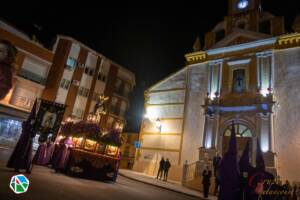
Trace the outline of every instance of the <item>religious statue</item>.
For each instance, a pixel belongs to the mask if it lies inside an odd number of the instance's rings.
[[[12,87],[12,74],[13,68],[12,64],[14,63],[17,52],[17,50],[9,41],[5,40],[0,40],[0,87],[0,100],[2,100],[8,93]]]
[[[89,120],[97,121],[98,122],[100,121],[100,117],[101,115],[105,115],[107,113],[107,109],[105,105],[105,102],[108,101],[109,97],[105,97],[102,93],[102,95],[100,95],[97,99],[96,103],[94,107],[93,112],[90,113],[88,119],[89,117]]]
[[[41,142],[45,142],[47,139],[50,133],[52,133],[57,117],[56,111],[54,107],[50,107],[45,113],[43,116],[40,129],[41,134],[39,138],[40,143]]]
[[[110,97],[105,97],[103,94],[99,96],[94,107],[93,113],[94,111],[94,113],[101,112],[101,114],[106,114],[106,110],[104,102],[105,103],[109,98]],[[100,111],[98,110],[101,109]]]

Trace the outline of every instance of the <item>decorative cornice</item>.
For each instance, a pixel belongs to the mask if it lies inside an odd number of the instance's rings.
[[[273,51],[271,50],[266,50],[268,51],[264,51],[256,53],[256,56],[259,58],[268,57],[273,55]]]
[[[215,65],[222,64],[224,60],[225,59],[218,59],[216,60],[212,60],[208,61],[209,65]]]
[[[197,51],[199,52],[195,52],[187,54],[185,56],[186,59],[189,64],[198,63],[206,61],[207,55],[205,51]]]
[[[248,59],[243,59],[239,60],[229,61],[226,63],[230,66],[237,65],[247,64],[250,63],[251,59],[250,58]]]
[[[300,46],[300,33],[293,33],[291,34],[290,34],[279,36],[276,44],[277,48],[282,48],[294,46]]]

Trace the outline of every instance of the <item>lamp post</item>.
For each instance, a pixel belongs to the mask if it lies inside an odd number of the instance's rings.
[[[157,118],[155,122],[156,123],[156,127],[159,131],[160,134],[161,132],[162,125],[161,122],[159,118]]]

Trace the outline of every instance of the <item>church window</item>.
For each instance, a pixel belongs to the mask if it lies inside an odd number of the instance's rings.
[[[240,124],[236,124],[234,125],[236,136],[239,137],[252,137],[252,133],[250,129],[244,125]],[[231,131],[232,127],[231,125],[227,127],[224,134],[225,136],[229,136],[231,135]]]
[[[237,93],[241,93],[245,91],[245,69],[237,69],[233,71],[233,92]]]
[[[270,20],[264,20],[266,21],[262,21],[259,25],[259,32],[267,34],[271,34],[271,25]]]

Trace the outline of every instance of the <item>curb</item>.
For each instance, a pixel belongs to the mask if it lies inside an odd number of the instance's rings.
[[[196,195],[191,194],[180,191],[166,187],[162,186],[147,182],[142,181],[138,179],[133,178],[129,176],[125,175],[121,173],[119,173],[119,175],[132,180],[146,184],[154,186],[160,188],[164,189],[178,193],[186,195],[192,197],[201,198],[201,199],[203,198]]]

